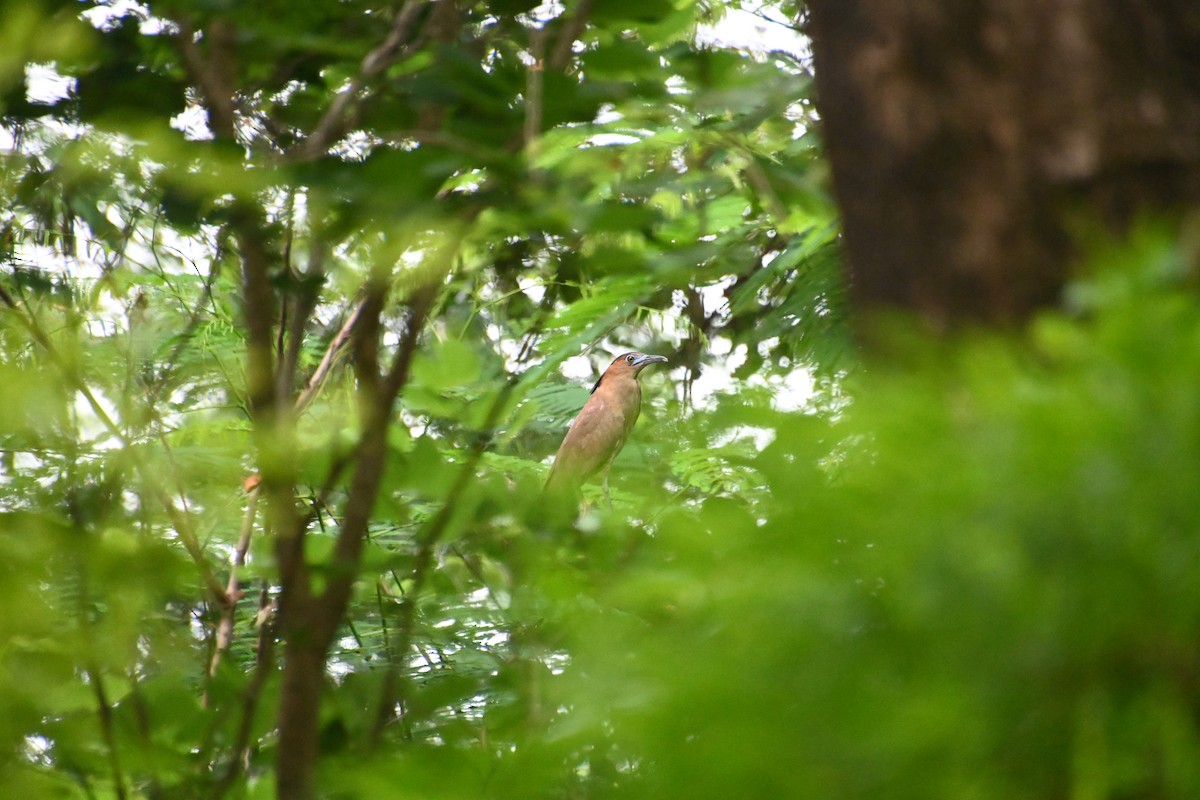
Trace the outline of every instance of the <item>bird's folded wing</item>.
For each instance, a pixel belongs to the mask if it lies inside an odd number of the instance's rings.
[[[556,482],[560,480],[578,484],[583,482],[607,463],[620,448],[628,432],[626,416],[621,408],[606,402],[599,396],[593,396],[571,426],[560,447],[553,466],[550,480]]]

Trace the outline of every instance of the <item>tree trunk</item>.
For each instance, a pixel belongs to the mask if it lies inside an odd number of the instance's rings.
[[[970,318],[993,322],[1020,319],[1037,307],[1057,301],[1073,257],[1067,212],[1079,212],[1117,229],[1144,211],[1180,208],[1200,202],[1200,5],[1193,0],[906,0],[809,0],[819,106],[840,204],[853,290],[859,307],[894,306],[914,310],[937,324]]]
[[[276,762],[276,797],[282,800],[311,800],[316,796],[315,769],[319,753],[319,700],[324,682],[326,649],[323,644],[299,634],[286,641],[282,677],[278,751]]]

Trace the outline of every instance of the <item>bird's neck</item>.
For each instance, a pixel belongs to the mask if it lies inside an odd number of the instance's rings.
[[[628,374],[606,377],[604,383],[607,390],[633,403],[640,403],[641,395],[640,384],[635,376]]]

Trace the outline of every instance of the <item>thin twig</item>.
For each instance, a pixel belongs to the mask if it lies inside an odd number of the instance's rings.
[[[297,414],[301,413],[314,399],[334,365],[336,359],[350,340],[354,330],[360,319],[363,312],[366,300],[358,302],[338,332],[331,341],[321,361],[301,392],[295,403]]]
[[[239,572],[244,565],[253,532],[259,489],[256,487],[249,492],[245,511],[225,591],[225,602],[220,608],[220,618],[216,629],[214,650],[210,661],[208,673],[210,678],[215,676],[220,662],[232,643],[235,613],[240,591]],[[207,705],[207,695],[204,704]]]
[[[148,387],[148,398],[147,407],[154,407],[157,403],[158,397],[166,386],[176,367],[178,359],[188,344],[195,331],[199,326],[201,311],[211,298],[213,285],[219,273],[219,260],[215,258],[203,285],[200,297],[189,315],[188,321],[178,336],[178,340],[165,360],[164,368]]]
[[[187,516],[177,508],[170,497],[155,480],[148,466],[137,459],[135,464],[140,476],[149,484],[156,498],[165,510],[181,542],[200,572],[201,578],[215,602],[221,604],[227,602],[222,585],[217,579]]]
[[[485,162],[493,162],[504,158],[509,154],[506,148],[485,145],[445,131],[407,128],[390,132],[386,137],[393,142],[409,142],[452,150]],[[443,197],[449,190],[444,188],[438,196]]]
[[[487,591],[489,599],[498,611],[503,613],[507,613],[509,609],[502,605],[497,598],[495,592],[483,572],[479,564],[473,560],[456,545],[450,548],[450,551],[457,555],[468,571]]]

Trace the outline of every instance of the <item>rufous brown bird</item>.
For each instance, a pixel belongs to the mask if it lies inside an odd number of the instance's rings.
[[[580,486],[599,471],[604,469],[604,491],[608,498],[608,473],[611,463],[622,448],[640,413],[641,390],[637,375],[649,364],[668,362],[665,357],[629,352],[616,357],[591,390],[591,396],[575,419],[558,450],[545,485],[545,491],[559,495],[578,492]]]

